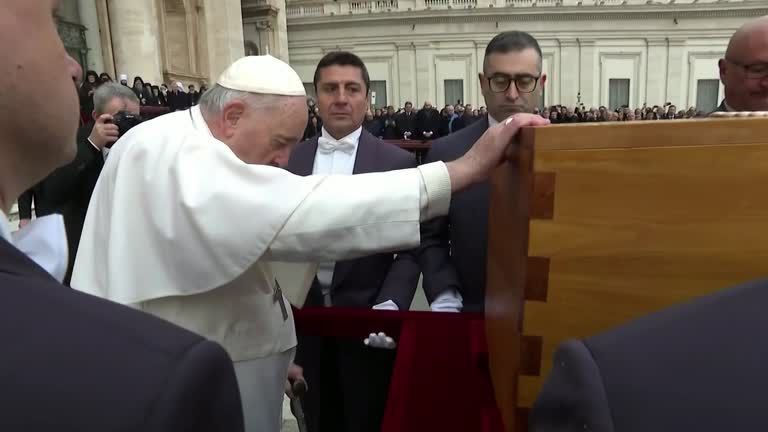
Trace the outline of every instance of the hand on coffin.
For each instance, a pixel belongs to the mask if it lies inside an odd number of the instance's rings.
[[[294,399],[303,395],[308,390],[308,386],[303,375],[303,369],[302,367],[292,363],[288,369],[287,380],[285,386],[285,393],[289,398]]]
[[[392,300],[388,300],[386,301],[373,306],[372,309],[375,310],[382,310],[399,311],[399,308],[396,303],[395,304]]]
[[[386,336],[386,334],[382,332],[378,333],[379,334],[372,333],[364,340],[364,344],[368,346],[373,348],[388,349],[396,349],[396,342],[390,337]]]
[[[535,114],[519,113],[490,128],[480,137],[466,154],[460,158],[446,164],[451,179],[452,191],[464,190],[469,185],[485,181],[496,167],[506,160],[515,157],[520,130],[524,127],[533,126],[543,126],[549,124],[549,120]]]

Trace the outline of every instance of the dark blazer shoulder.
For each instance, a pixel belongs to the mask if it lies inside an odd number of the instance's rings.
[[[477,121],[468,127],[462,129],[432,142],[430,149],[425,158],[425,162],[445,161],[446,162],[454,160],[464,155],[483,134],[488,128],[488,120],[487,116],[482,119]]]

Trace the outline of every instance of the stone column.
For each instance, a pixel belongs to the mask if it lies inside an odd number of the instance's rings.
[[[594,40],[580,40],[581,50],[581,55],[580,66],[581,70],[580,77],[580,84],[581,100],[587,109],[598,106],[599,98],[599,74],[597,52]]]
[[[475,89],[476,98],[475,102],[478,107],[487,105],[483,96],[480,81],[478,77],[481,72],[483,72],[483,66],[484,62],[485,50],[487,43],[475,41],[474,46],[475,67],[472,71],[473,73],[468,78],[470,87]]]
[[[161,46],[159,38],[159,18],[154,0],[108,0],[109,16],[116,73],[115,79],[117,82],[119,74],[128,74],[130,86],[135,76],[141,76],[145,82],[159,83],[163,81],[163,74],[161,56]]]
[[[207,42],[209,65],[209,71],[205,71],[211,80],[211,85],[228,66],[236,60],[244,56],[244,46],[242,12],[240,0],[204,0]]]
[[[396,108],[403,105],[406,100],[412,100],[417,97],[416,88],[416,68],[415,47],[410,43],[396,44],[398,68],[397,73],[397,85],[394,90],[393,94],[395,100],[388,103]]]
[[[205,13],[206,33],[208,37],[208,49],[209,69],[208,74],[211,78],[211,86],[228,66],[245,55],[245,48],[243,40],[243,15],[240,6],[240,0],[205,0]]]
[[[667,85],[667,91],[666,100],[662,101],[660,105],[666,102],[670,102],[681,108],[685,102],[684,98],[687,93],[687,83],[688,77],[683,75],[684,64],[688,60],[683,58],[685,39],[669,39],[668,58]]]
[[[667,96],[668,65],[667,42],[665,38],[652,38],[646,39],[647,47],[647,85],[644,99],[639,101],[639,105],[645,102],[648,106],[661,105],[666,102]]]
[[[421,107],[425,100],[435,100],[436,93],[433,88],[434,78],[434,68],[435,68],[433,56],[431,52],[431,46],[429,43],[419,42],[414,45],[416,64],[416,92],[410,100],[413,104],[414,108]]]
[[[289,62],[288,35],[287,28],[286,5],[286,0],[271,0],[274,1],[278,10],[275,20],[276,24],[275,33],[275,51],[272,55],[286,62]]]
[[[560,99],[558,103],[567,106],[575,106],[577,102],[577,95],[579,91],[579,70],[580,66],[579,51],[578,45],[576,39],[560,39],[560,70],[557,79],[560,84]]]
[[[87,68],[100,73],[105,71],[105,67],[101,41],[99,21],[96,4],[95,0],[78,0],[80,19],[81,24],[85,26],[87,30],[85,36],[89,51],[87,57]]]

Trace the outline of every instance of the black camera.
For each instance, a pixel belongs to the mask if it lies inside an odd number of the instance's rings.
[[[142,116],[131,113],[127,111],[120,111],[114,115],[111,123],[115,124],[118,128],[119,133],[118,138],[120,138],[132,128],[136,126],[142,122]]]

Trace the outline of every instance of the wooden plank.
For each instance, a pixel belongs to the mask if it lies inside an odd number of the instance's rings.
[[[543,172],[535,172],[533,191],[531,195],[530,212],[530,219],[541,220],[546,220],[554,218],[554,198],[556,177],[555,173]]]
[[[491,196],[489,220],[486,302],[485,310],[490,370],[496,399],[507,432],[515,431],[516,424],[517,380],[520,370],[522,312],[525,294],[530,194],[533,187],[533,147],[531,141],[521,145],[515,159],[504,164],[496,170],[491,180]]]
[[[535,133],[536,151],[553,150],[606,149],[661,147],[680,146],[726,145],[755,143],[755,137],[768,137],[768,120],[760,118],[735,118],[733,119],[705,119],[658,121],[618,122],[590,123],[559,125],[537,128],[530,128],[524,131],[525,139],[533,139]]]
[[[525,298],[528,301],[538,301],[545,302],[547,299],[549,280],[550,262],[549,258],[539,257],[528,257],[527,262],[526,275]]]
[[[631,126],[609,137],[596,136],[612,128],[594,127],[589,137],[569,132],[563,136],[579,137],[572,145],[580,151],[539,149],[553,147],[549,132],[535,133],[537,156],[534,169],[557,173],[555,198],[556,216],[552,221],[531,221],[529,255],[550,258],[547,302],[526,302],[523,328],[525,334],[543,335],[542,377],[519,377],[519,405],[525,407],[531,406],[548,371],[557,345],[566,339],[589,336],[676,303],[713,292],[722,288],[765,276],[765,264],[768,260],[768,202],[761,193],[768,182],[768,120],[727,120],[715,122],[677,122],[685,128],[696,123],[699,130],[695,135],[711,145],[677,145],[670,147],[628,147],[623,140],[638,128]],[[587,150],[589,139],[600,145],[612,142],[615,148]],[[721,145],[749,139],[753,143]],[[667,137],[662,134],[656,140],[668,143]],[[747,126],[753,131],[745,135],[741,128]],[[652,138],[642,126],[644,139]]]

